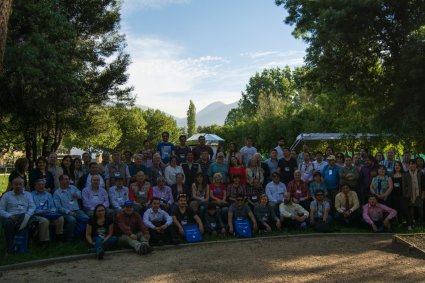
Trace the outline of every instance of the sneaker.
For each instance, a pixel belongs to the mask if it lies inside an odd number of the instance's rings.
[[[96,252],[97,258],[98,260],[102,260],[104,256],[105,253],[103,249],[101,248]]]

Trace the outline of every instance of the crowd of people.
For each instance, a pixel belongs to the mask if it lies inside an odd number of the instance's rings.
[[[14,170],[9,177],[8,189],[0,198],[0,213],[6,241],[6,252],[13,255],[15,246],[14,239],[17,234],[33,227],[41,244],[45,245],[52,241],[72,241],[83,236],[99,259],[103,258],[105,251],[120,242],[131,247],[139,254],[149,253],[154,245],[175,244],[188,239],[189,227],[194,228],[200,234],[249,236],[253,233],[285,229],[305,229],[312,226],[316,231],[327,232],[335,222],[341,225],[369,225],[374,232],[389,231],[394,224],[405,225],[407,230],[412,230],[413,225],[422,225],[425,194],[424,160],[420,157],[412,160],[409,152],[405,152],[401,161],[396,160],[394,150],[372,156],[363,148],[351,155],[335,152],[330,147],[324,152],[312,152],[305,144],[299,154],[285,146],[285,138],[280,138],[265,161],[254,146],[252,137],[247,138],[246,145],[239,149],[236,144],[230,143],[227,151],[220,145],[216,151],[206,144],[205,136],[200,135],[197,146],[189,147],[186,143],[186,135],[180,135],[178,145],[169,142],[169,133],[163,131],[161,140],[154,150],[148,140],[144,141],[142,150],[134,154],[129,151],[102,152],[101,163],[93,162],[89,153],[84,153],[81,158],[68,155],[63,157],[59,167],[56,153],[37,159],[35,168],[29,169],[29,162],[26,158],[17,159]]]

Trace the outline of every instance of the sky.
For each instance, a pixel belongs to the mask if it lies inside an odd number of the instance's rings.
[[[121,31],[126,34],[127,46],[126,51],[130,54],[132,62],[129,68],[129,84],[135,87],[136,104],[155,108],[178,117],[185,117],[189,104],[189,100],[193,101],[198,111],[213,102],[220,101],[228,104],[238,101],[251,77],[265,68],[279,67],[283,68],[287,65],[293,67],[302,65],[306,47],[305,43],[291,35],[293,27],[285,24],[284,19],[287,14],[283,7],[275,5],[274,0],[124,0],[122,11]]]

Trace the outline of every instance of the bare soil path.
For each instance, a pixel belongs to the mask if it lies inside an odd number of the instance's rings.
[[[399,244],[393,244],[391,236],[387,235],[368,236],[364,235],[350,236],[329,235],[325,236],[271,239],[260,239],[249,241],[210,244],[155,251],[147,256],[139,256],[133,253],[107,255],[103,261],[87,259],[78,261],[5,272],[0,278],[0,282],[159,282],[345,282],[425,282],[425,258],[423,254]]]

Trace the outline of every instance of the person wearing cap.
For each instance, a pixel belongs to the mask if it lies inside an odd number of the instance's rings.
[[[229,183],[228,182],[228,175],[229,169],[228,165],[225,161],[225,157],[224,153],[220,152],[217,154],[217,158],[215,163],[214,161],[209,167],[207,173],[210,179],[210,182],[212,182],[213,177],[215,173],[220,173],[222,176],[222,182],[225,184]]]
[[[204,229],[203,224],[200,218],[194,211],[187,203],[188,199],[186,194],[180,194],[179,197],[177,206],[174,210],[172,214],[173,222],[177,229],[180,236],[184,237],[185,233],[183,227],[183,226],[188,225],[197,224],[200,232],[202,234],[204,233]]]
[[[123,176],[122,176],[118,174],[115,177],[115,185],[110,188],[109,191],[109,198],[111,206],[114,211],[115,215],[124,207],[124,203],[128,200],[129,200],[129,190],[126,186],[122,185],[125,183],[124,182]]]
[[[47,229],[41,229],[39,232],[40,241],[46,242],[50,240],[50,235],[48,227],[50,223],[54,224],[55,228],[55,239],[59,241],[63,240],[63,236],[64,218],[58,213],[54,203],[52,195],[46,191],[45,186],[45,179],[38,179],[35,183],[35,191],[31,192],[33,199],[34,203],[36,207],[35,210],[35,215],[37,215],[37,220],[39,221],[39,225],[47,225]]]
[[[327,157],[328,165],[325,166],[321,172],[328,191],[329,201],[334,204],[336,194],[338,193],[339,189],[339,184],[340,178],[339,173],[340,167],[336,164],[336,160],[334,155],[331,155]]]
[[[14,251],[14,238],[17,233],[27,227],[35,211],[35,205],[31,193],[23,190],[24,182],[21,177],[15,177],[11,183],[12,190],[4,193],[0,201],[0,220],[2,220],[6,245],[6,253],[11,255]],[[38,229],[46,229],[46,225],[44,225]]]
[[[129,170],[128,165],[121,161],[121,156],[119,151],[114,151],[112,155],[112,162],[106,165],[105,168],[105,182],[107,191],[108,189],[114,185],[115,185],[115,175],[121,174],[120,175],[124,177],[126,187],[129,184],[131,176]]]
[[[85,187],[82,192],[82,201],[85,212],[90,217],[93,215],[94,209],[98,204],[103,204],[107,209],[109,206],[109,199],[108,194],[106,190],[100,187],[100,179],[101,179],[100,175],[95,175],[91,177],[91,182],[90,186]]]
[[[229,233],[232,234],[234,233],[234,225],[233,221],[237,219],[249,219],[251,222],[253,230],[255,233],[258,229],[257,222],[254,215],[249,207],[245,202],[244,196],[241,194],[236,197],[236,202],[231,205],[228,212],[228,221]]]
[[[173,225],[173,220],[171,216],[166,212],[160,208],[160,199],[156,197],[152,199],[151,208],[148,208],[143,215],[143,221],[145,225],[149,230],[150,236],[150,243],[153,245],[157,245],[161,246],[166,242],[170,242],[175,243],[176,237],[176,231]]]
[[[307,228],[307,221],[309,216],[309,212],[299,204],[294,202],[292,197],[290,193],[288,193],[285,198],[284,202],[280,204],[279,208],[280,212],[280,217],[283,227],[304,229]]]
[[[64,217],[65,223],[65,230],[64,232],[65,240],[70,241],[74,239],[73,231],[77,222],[86,224],[89,218],[84,212],[84,211],[80,209],[78,201],[81,199],[81,192],[74,186],[70,184],[70,178],[66,175],[61,175],[59,178],[60,187],[54,192],[53,197],[57,211]]]
[[[124,204],[124,208],[117,215],[115,221],[115,231],[117,235],[121,244],[126,244],[132,248],[140,255],[148,253],[152,251],[152,249],[149,245],[150,236],[149,232],[142,219],[139,213],[134,211],[134,206],[133,202],[128,200]]]
[[[279,172],[280,176],[280,181],[285,184],[286,187],[288,184],[293,178],[294,171],[297,169],[297,163],[296,159],[291,157],[291,153],[289,149],[290,148],[285,147],[283,150],[284,154],[283,158],[279,159],[277,172]]]

